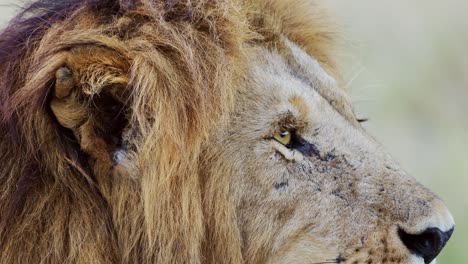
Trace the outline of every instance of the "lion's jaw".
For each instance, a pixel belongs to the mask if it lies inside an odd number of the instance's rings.
[[[317,62],[290,41],[285,40],[283,48],[273,49],[255,48],[249,73],[242,82],[244,91],[239,94],[234,112],[218,143],[216,155],[230,172],[230,187],[237,214],[243,245],[243,254],[247,263],[425,263],[422,256],[407,248],[400,237],[402,232],[418,235],[429,228],[437,228],[444,232],[451,230],[455,224],[448,210],[436,196],[402,171],[376,141],[364,131],[355,118],[346,96],[336,83]],[[273,138],[277,130],[286,130],[293,133],[293,143],[285,146]],[[434,258],[426,256],[426,263]]]

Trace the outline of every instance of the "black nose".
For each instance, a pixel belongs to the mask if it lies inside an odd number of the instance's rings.
[[[415,235],[407,233],[400,228],[399,233],[400,238],[406,247],[413,253],[424,258],[425,263],[427,264],[432,262],[440,252],[446,244],[450,238],[455,228],[453,228],[446,232],[442,232],[439,228],[429,228],[423,232]]]

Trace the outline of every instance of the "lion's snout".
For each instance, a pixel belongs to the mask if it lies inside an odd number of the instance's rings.
[[[407,233],[401,229],[399,231],[399,236],[405,246],[413,253],[423,258],[425,263],[431,263],[440,252],[450,238],[455,228],[453,228],[445,232],[442,231],[438,228],[429,228],[419,234],[414,235]]]
[[[437,198],[432,204],[431,213],[428,217],[418,222],[414,227],[409,230],[404,228],[399,228],[398,235],[401,241],[408,250],[413,254],[424,259],[424,263],[430,263],[434,260],[444,247],[452,235],[454,228],[454,221],[452,216],[443,203]]]

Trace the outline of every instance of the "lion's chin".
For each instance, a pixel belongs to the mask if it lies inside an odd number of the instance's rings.
[[[425,264],[424,259],[421,257],[416,256],[412,256],[409,263],[414,264]],[[429,264],[436,264],[436,259],[435,259]]]

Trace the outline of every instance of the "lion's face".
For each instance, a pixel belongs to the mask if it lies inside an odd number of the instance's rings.
[[[344,91],[332,76],[337,71],[332,49],[335,32],[316,1],[279,0],[231,1],[161,1],[157,0],[93,1],[36,1],[18,16],[0,36],[0,190],[0,247],[1,263],[361,263],[431,263],[453,232],[454,221],[441,200],[401,170],[357,121]]]
[[[231,171],[230,188],[236,207],[243,243],[243,253],[249,263],[429,263],[434,259],[450,235],[454,222],[449,212],[437,197],[410,177],[383,151],[381,147],[360,125],[349,106],[348,100],[333,78],[328,75],[315,60],[290,41],[286,40],[284,49],[270,51],[263,48],[256,48],[253,52],[248,74],[241,82],[245,89],[238,94],[235,114],[231,115],[229,124],[218,140],[218,157],[226,163],[227,171]]]

